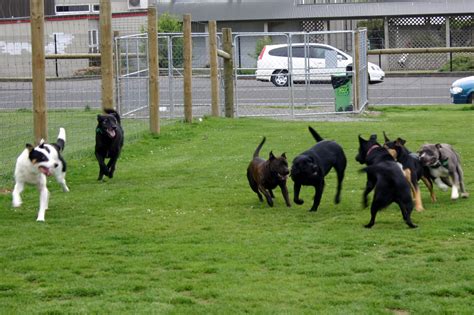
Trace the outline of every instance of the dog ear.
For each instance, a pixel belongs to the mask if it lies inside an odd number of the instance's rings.
[[[102,121],[103,118],[102,117],[99,113],[97,116],[97,120],[98,122]]]
[[[384,130],[383,133],[385,142],[389,142],[390,141],[385,132]]]
[[[272,151],[270,151],[269,158],[271,160],[275,159],[275,157]]]
[[[359,143],[363,143],[367,141],[363,139],[360,134],[358,135]]]
[[[407,142],[403,139],[399,137],[398,139],[397,137],[396,143],[402,146]]]
[[[439,149],[443,146],[439,143],[438,143],[434,145],[436,146],[435,147]]]
[[[286,152],[285,152],[281,154],[281,158],[282,157],[285,159],[287,159],[286,154]]]
[[[26,147],[29,151],[30,152],[33,150],[34,146],[28,143],[27,142]]]
[[[371,135],[369,140],[377,141],[375,140],[377,140],[377,135],[375,134],[373,134]]]

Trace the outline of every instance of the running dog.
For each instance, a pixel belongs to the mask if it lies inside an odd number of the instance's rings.
[[[324,140],[313,128],[309,127],[307,128],[318,143],[299,155],[293,161],[291,171],[291,177],[294,182],[294,202],[301,206],[305,201],[299,198],[300,190],[302,185],[314,186],[315,190],[315,194],[313,204],[310,211],[317,211],[320,203],[324,188],[325,182],[324,178],[333,167],[336,171],[337,175],[337,190],[335,198],[336,205],[340,202],[340,196],[344,174],[347,162],[344,152],[341,146],[334,141]]]
[[[420,189],[418,183],[420,179],[424,182],[430,193],[432,202],[436,201],[436,197],[433,188],[433,183],[428,168],[423,166],[418,155],[409,151],[405,145],[406,141],[400,137],[393,141],[389,139],[384,130],[384,147],[387,149],[394,159],[402,165],[405,176],[410,186],[415,203],[415,208],[418,212],[424,210],[422,202]]]
[[[15,186],[12,195],[13,198],[12,203],[13,207],[19,207],[22,203],[21,194],[24,189],[25,184],[31,184],[36,185],[40,193],[40,203],[37,221],[45,221],[45,213],[48,208],[49,198],[49,192],[47,188],[47,176],[54,175],[58,183],[61,185],[64,192],[70,191],[65,181],[66,171],[66,163],[61,154],[64,148],[66,139],[65,128],[60,128],[57,142],[53,144],[46,144],[43,139],[38,146],[34,147],[30,144],[26,144],[26,147],[17,159],[15,170]]]
[[[441,144],[426,144],[421,147],[418,153],[421,161],[424,166],[428,167],[430,174],[434,179],[434,182],[444,191],[448,190],[449,187],[452,187],[451,195],[451,199],[455,200],[459,198],[459,191],[461,191],[461,198],[467,198],[470,194],[466,191],[463,179],[463,171],[461,165],[460,158],[457,152],[453,149],[451,145],[445,143]]]
[[[409,227],[413,228],[417,227],[411,220],[411,215],[413,208],[413,202],[409,185],[404,175],[400,164],[395,161],[388,151],[377,142],[377,135],[372,135],[369,140],[365,140],[359,134],[359,149],[355,160],[362,164],[368,165],[360,171],[367,172],[367,180],[366,187],[363,194],[363,204],[365,208],[368,205],[367,196],[375,187],[374,197],[371,205],[371,218],[369,223],[364,227],[370,228],[374,225],[377,212],[387,207],[393,202],[398,203],[404,220]]]
[[[262,194],[264,195],[269,206],[273,206],[273,198],[275,198],[272,190],[279,186],[281,190],[287,206],[291,207],[286,183],[289,173],[287,158],[284,152],[280,157],[275,157],[271,151],[268,160],[259,157],[259,153],[266,140],[265,136],[254,152],[252,161],[250,163],[247,169],[247,176],[250,187],[257,195],[260,201],[263,202]]]
[[[121,124],[121,120],[119,115],[114,109],[105,109],[105,114],[99,115],[97,117],[98,124],[96,128],[96,136],[95,155],[98,161],[100,170],[99,173],[98,180],[103,180],[104,175],[113,178],[114,172],[116,167],[116,163],[120,155],[124,142],[124,133]],[[106,166],[105,162],[105,158],[110,158]]]

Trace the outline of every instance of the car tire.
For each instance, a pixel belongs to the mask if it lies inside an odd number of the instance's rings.
[[[275,71],[274,71],[271,77],[271,81],[275,86],[279,87],[283,87],[288,86],[289,80],[288,70],[277,70]]]

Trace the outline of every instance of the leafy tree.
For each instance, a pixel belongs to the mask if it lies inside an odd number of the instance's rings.
[[[159,33],[182,33],[183,29],[182,21],[177,17],[166,12],[159,16],[158,20],[157,27]],[[182,37],[171,37],[172,45],[172,58],[174,67],[178,67],[182,66],[183,62],[183,42],[184,42]],[[163,40],[164,41],[159,42],[159,66],[162,68],[168,68],[169,64],[168,55],[168,42]]]

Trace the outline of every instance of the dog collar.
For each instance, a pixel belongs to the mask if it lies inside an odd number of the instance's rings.
[[[435,164],[430,167],[432,168],[438,168],[442,166],[446,168],[448,168],[448,159],[444,159],[446,160],[438,160]]]
[[[366,157],[369,156],[370,153],[375,149],[381,146],[377,144],[375,144],[371,146],[367,152]]]

